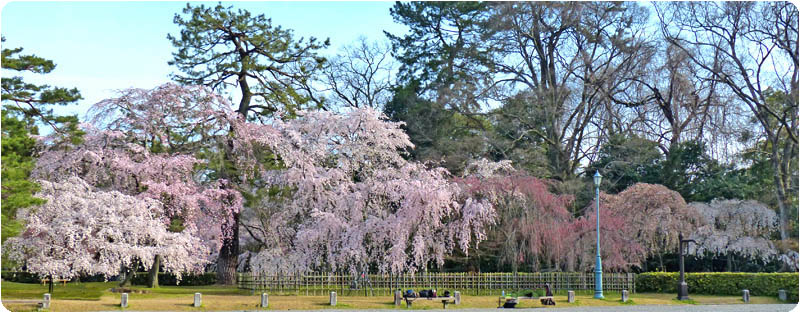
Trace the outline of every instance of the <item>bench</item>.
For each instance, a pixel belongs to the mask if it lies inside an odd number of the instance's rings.
[[[432,297],[428,298],[422,297],[404,297],[405,302],[406,300],[407,308],[411,308],[413,302],[415,301],[422,300],[437,301],[441,301],[443,305],[443,309],[447,309],[447,304],[451,302],[455,305],[455,297],[449,296],[451,297]]]
[[[411,308],[414,301],[418,301],[422,300],[427,301],[441,301],[443,305],[443,309],[447,309],[447,304],[451,303],[456,305],[460,304],[460,292],[454,292],[454,296],[442,297],[444,296],[432,297],[417,297],[419,296],[411,297],[407,296],[399,291],[395,291],[395,305],[399,305],[401,300],[406,300],[407,308]]]
[[[505,307],[504,303],[512,303],[516,304],[521,300],[539,300],[542,305],[555,305],[555,301],[552,293],[550,289],[550,284],[545,284],[546,295],[542,297],[529,297],[525,296],[515,297],[507,297],[503,296],[499,297],[498,302],[498,308],[502,308]]]
[[[555,301],[553,296],[533,297],[526,297],[522,296],[518,297],[504,297],[500,296],[498,300],[498,308],[502,308],[504,303],[509,301],[517,303],[522,300],[538,300],[544,305],[555,305]]]
[[[67,285],[65,284],[70,280],[66,279],[55,279],[52,281],[57,282],[61,282],[63,286]],[[46,278],[42,278],[44,279],[41,279],[41,284],[44,285],[49,282],[50,282],[50,279]]]

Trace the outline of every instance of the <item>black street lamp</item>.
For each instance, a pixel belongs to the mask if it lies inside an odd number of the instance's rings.
[[[680,277],[680,281],[678,285],[678,300],[689,300],[688,291],[688,286],[685,281],[684,258],[684,244],[686,244],[687,252],[688,255],[688,243],[692,243],[697,244],[695,240],[684,240],[682,234],[683,233],[679,233],[679,257]]]

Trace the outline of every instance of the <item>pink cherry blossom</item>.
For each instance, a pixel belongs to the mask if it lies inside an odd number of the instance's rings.
[[[445,255],[457,248],[467,251],[470,244],[484,238],[486,225],[492,221],[494,211],[489,201],[464,197],[460,186],[450,181],[451,175],[442,168],[428,168],[421,164],[407,161],[403,155],[412,145],[398,123],[390,122],[373,109],[364,108],[341,114],[326,112],[299,112],[299,118],[287,121],[276,119],[267,125],[238,120],[233,121],[235,133],[234,151],[238,158],[237,167],[246,170],[247,177],[267,182],[281,191],[254,207],[261,219],[261,229],[274,229],[274,238],[261,238],[264,248],[250,263],[259,272],[321,270],[358,272],[369,271],[397,273],[412,272],[443,264]],[[255,160],[266,151],[271,151],[283,166],[277,170]]]
[[[146,268],[151,267],[155,255],[162,255],[164,270],[175,273],[180,279],[181,272],[199,272],[208,261],[209,251],[194,235],[196,229],[188,227],[179,233],[167,231],[160,215],[162,204],[155,200],[130,196],[114,191],[98,191],[80,178],[73,176],[59,182],[39,181],[42,190],[35,195],[48,201],[44,205],[19,210],[18,216],[26,221],[25,229],[20,236],[8,239],[3,247],[9,258],[23,264],[27,271],[59,279],[68,279],[76,276],[101,274],[109,276],[118,274],[122,266],[129,267],[140,263]]]

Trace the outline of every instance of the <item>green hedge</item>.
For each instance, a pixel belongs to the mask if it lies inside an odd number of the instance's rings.
[[[6,271],[2,271],[2,279],[5,281],[15,282],[22,283],[40,283],[41,281],[38,275],[33,273],[24,272]]]
[[[169,285],[192,286],[197,286],[212,285],[216,283],[216,273],[190,274],[183,274],[179,285],[177,279],[174,274],[159,272],[159,285]],[[131,282],[135,285],[147,285],[148,272],[137,272],[134,276]]]
[[[690,294],[741,295],[741,290],[748,289],[753,296],[777,296],[778,290],[785,289],[791,301],[798,301],[798,273],[743,273],[721,272],[711,272],[709,273],[686,273],[686,281]],[[636,292],[644,292],[676,293],[679,276],[678,272],[646,272],[636,276]]]

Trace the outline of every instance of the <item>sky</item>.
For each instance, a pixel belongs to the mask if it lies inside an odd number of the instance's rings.
[[[54,61],[57,65],[54,71],[45,75],[23,75],[27,81],[62,87],[77,87],[85,98],[76,105],[54,108],[57,114],[78,114],[81,118],[92,104],[114,96],[116,90],[128,88],[151,88],[169,81],[169,74],[177,70],[167,64],[174,49],[166,37],[168,33],[178,34],[179,30],[172,18],[186,6],[185,2],[38,2],[17,1],[5,3],[0,12],[0,32],[6,40],[1,48],[25,48],[21,54],[34,54]],[[285,29],[293,29],[295,37],[315,37],[322,40],[330,37],[331,47],[320,53],[329,56],[334,55],[342,46],[354,43],[361,36],[374,40],[386,40],[383,30],[396,34],[405,33],[405,26],[394,23],[389,10],[395,2],[221,2],[225,5],[247,10],[254,15],[263,14],[272,19],[273,26],[279,25]],[[20,75],[13,71],[3,71],[2,76]],[[218,2],[203,2],[212,6]],[[201,2],[189,2],[196,6]]]

